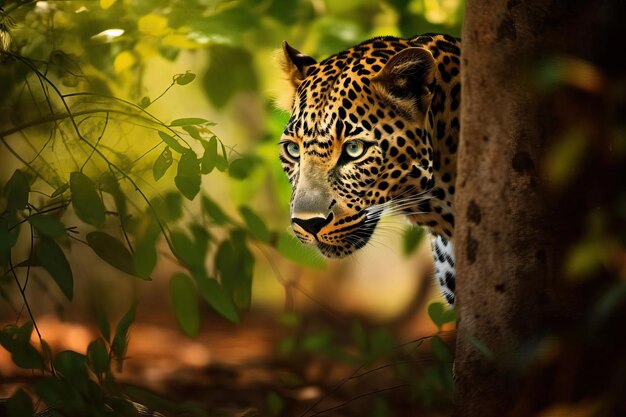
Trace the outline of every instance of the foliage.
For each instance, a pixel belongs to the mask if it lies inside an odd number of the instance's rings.
[[[355,404],[345,403],[341,407],[355,407],[356,412],[365,408],[359,403],[369,397],[373,397],[377,408],[388,409],[388,399],[385,393],[403,389],[410,391],[410,401],[435,409],[449,411],[453,405],[454,387],[452,369],[454,357],[449,338],[450,332],[442,330],[442,325],[456,322],[456,314],[437,301],[428,306],[432,321],[439,329],[437,334],[403,343],[399,342],[389,330],[383,326],[373,326],[356,319],[351,325],[349,333],[344,335],[332,332],[332,328],[315,328],[304,333],[302,329],[307,327],[306,319],[291,313],[285,313],[283,320],[284,326],[292,331],[278,345],[279,354],[298,363],[307,363],[307,358],[318,356],[334,362],[344,363],[354,369],[350,375],[331,388],[328,395],[323,396],[310,406],[302,415],[306,416],[322,414],[335,409],[337,406],[327,407],[326,403],[333,404],[331,395],[341,389],[348,390],[350,385],[363,386],[365,391],[355,399]],[[380,410],[377,415],[390,415]]]
[[[246,0],[231,2],[195,0],[49,2],[0,0],[0,264],[3,268],[0,293],[12,305],[23,303],[30,318],[23,325],[2,328],[0,342],[18,366],[39,371],[35,394],[64,416],[95,403],[94,415],[135,415],[126,398],[153,398],[115,383],[114,371],[121,372],[135,306],[124,315],[111,338],[107,320],[100,320],[101,336],[91,342],[85,354],[67,351],[53,354],[40,334],[26,294],[34,281],[42,284],[50,296],[73,300],[79,277],[72,261],[78,249],[84,246],[119,275],[150,282],[159,258],[170,255],[179,266],[168,281],[172,311],[182,330],[190,337],[198,333],[201,302],[229,321],[238,322],[242,312],[250,308],[255,257],[253,248],[271,248],[302,267],[323,268],[325,264],[313,250],[299,245],[291,236],[271,226],[249,198],[235,202],[236,215],[215,191],[216,184],[227,182],[247,197],[259,192],[257,177],[270,177],[271,194],[277,206],[286,207],[289,189],[274,155],[274,143],[284,125],[286,116],[274,109],[261,93],[275,76],[266,62],[283,37],[316,56],[328,55],[375,34],[411,35],[418,32],[441,31],[459,35],[462,2],[402,1],[295,2]],[[211,105],[226,112],[242,94],[261,96],[258,109],[266,121],[256,145],[235,146],[235,141],[219,138],[216,125],[203,111],[179,115],[166,102],[172,94],[190,94],[199,87]],[[204,67],[178,70],[156,79],[153,70],[164,63],[189,62],[189,56],[207,63]],[[26,393],[18,390],[8,405],[14,415],[28,415],[33,407]],[[308,351],[324,350],[333,336],[311,336],[300,345]],[[406,234],[406,253],[413,251],[422,237],[419,231]],[[281,404],[278,394],[268,396],[269,408],[278,414]],[[33,328],[41,344],[37,349],[30,341]]]

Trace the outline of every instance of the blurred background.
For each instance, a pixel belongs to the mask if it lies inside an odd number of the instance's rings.
[[[130,398],[170,415],[316,415],[397,416],[401,411],[437,415],[451,410],[452,387],[451,371],[454,315],[443,306],[432,282],[429,240],[422,229],[408,227],[402,218],[388,219],[380,225],[370,245],[349,259],[328,262],[313,250],[300,245],[289,230],[289,185],[277,159],[277,142],[289,116],[272,105],[284,84],[275,60],[283,40],[318,60],[379,34],[406,37],[428,32],[441,32],[460,37],[464,0],[301,0],[200,0],[0,1],[0,236],[2,348],[0,352],[0,394],[26,410],[29,397],[39,410],[56,402],[77,415],[99,401],[123,415],[117,400]],[[87,379],[93,387],[83,391]]]

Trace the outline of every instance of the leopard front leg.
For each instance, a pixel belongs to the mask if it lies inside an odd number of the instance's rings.
[[[451,307],[454,308],[455,298],[455,259],[454,255],[453,244],[451,240],[438,234],[433,234],[431,240],[432,252],[434,261],[435,273],[435,277],[439,286],[443,296]]]

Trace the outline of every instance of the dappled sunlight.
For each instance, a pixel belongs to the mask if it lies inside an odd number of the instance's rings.
[[[411,36],[420,32],[438,31],[459,35],[464,0],[392,2],[367,0],[230,2],[101,0],[96,1],[5,1],[0,8],[0,259],[1,266],[0,399],[15,395],[24,414],[54,406],[72,415],[112,409],[121,413],[132,399],[169,415],[203,415],[208,410],[227,416],[260,415],[313,415],[313,409],[359,416],[370,407],[381,417],[409,407],[432,417],[451,409],[454,313],[444,308],[433,282],[430,244],[421,229],[411,229],[397,217],[382,222],[370,245],[347,260],[327,260],[314,248],[302,246],[290,228],[289,204],[291,189],[278,158],[278,142],[289,116],[274,105],[282,76],[271,58],[285,39],[318,59],[377,35]]]

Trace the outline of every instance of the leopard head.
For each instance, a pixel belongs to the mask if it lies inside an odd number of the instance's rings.
[[[292,196],[290,206],[292,230],[303,243],[314,245],[327,257],[343,257],[366,245],[378,224],[382,211],[393,203],[396,209],[413,210],[406,202],[428,189],[433,180],[433,150],[425,127],[433,93],[435,62],[430,51],[397,38],[375,38],[319,62],[284,43],[282,54],[282,67],[288,82],[287,110],[292,113],[280,141],[280,160],[292,186]]]

